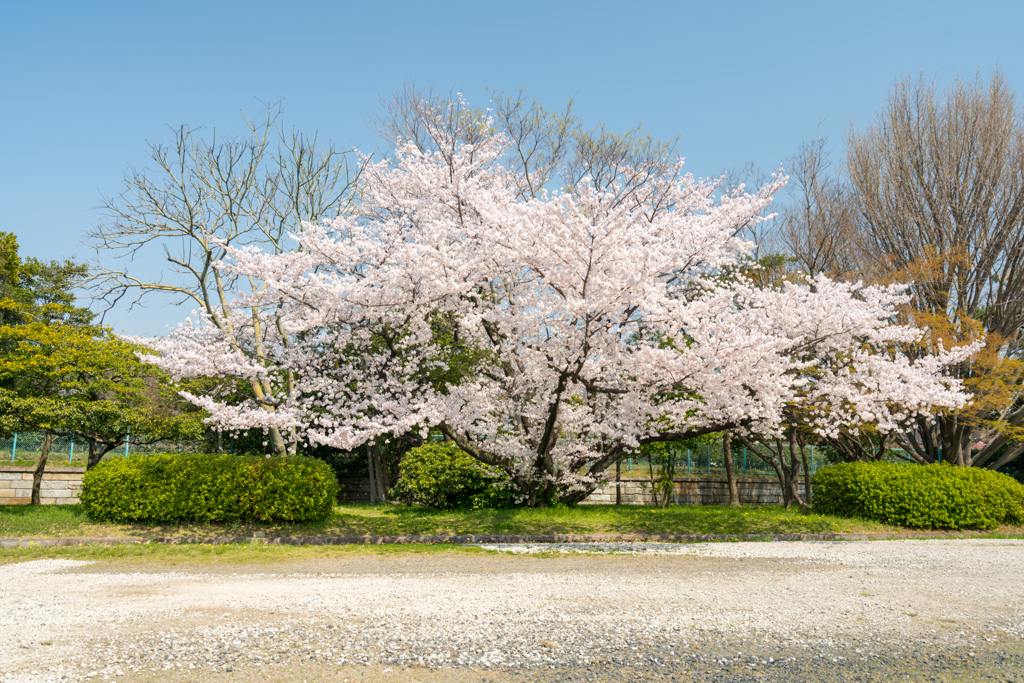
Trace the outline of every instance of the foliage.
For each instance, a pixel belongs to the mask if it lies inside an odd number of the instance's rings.
[[[130,432],[136,442],[163,438],[194,439],[201,432],[200,420],[171,408],[176,398],[168,400],[166,374],[140,361],[137,354],[144,349],[113,334],[109,328],[92,324],[93,313],[75,305],[74,288],[85,275],[85,267],[70,261],[44,263],[31,258],[22,262],[16,255],[16,240],[0,238],[0,263],[4,267],[2,289],[6,297],[0,300],[0,428],[5,431],[37,430],[81,439],[90,443],[89,465],[95,464],[104,453],[124,443]]]
[[[475,509],[508,507],[514,505],[516,500],[514,486],[500,470],[482,464],[450,442],[440,443],[429,443],[410,450],[403,460],[400,467],[401,475],[392,492],[393,497],[400,501],[425,505],[442,510],[465,508]]]
[[[231,520],[280,521],[315,521],[327,517],[333,508],[338,488],[337,480],[328,465],[313,459],[293,456],[276,458],[196,454],[155,454],[106,461],[86,473],[80,498],[85,511],[95,519],[123,522],[158,522],[181,521],[220,522]]]
[[[993,528],[1003,524],[1024,524],[1024,486],[1008,476],[980,468],[958,468],[943,464],[916,466],[880,462],[872,463],[857,462],[826,467],[815,476],[815,510],[825,514],[864,518],[912,528]]]

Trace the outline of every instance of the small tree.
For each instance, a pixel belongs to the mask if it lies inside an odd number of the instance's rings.
[[[161,295],[175,302],[192,302],[206,321],[224,331],[235,353],[243,354],[255,364],[274,365],[260,341],[263,333],[281,324],[273,311],[256,307],[245,311],[229,305],[231,298],[259,289],[260,283],[216,267],[230,247],[256,247],[268,253],[288,254],[295,246],[288,236],[306,221],[316,223],[345,213],[356,194],[358,170],[350,165],[348,154],[317,138],[285,129],[280,120],[282,108],[270,105],[261,120],[245,119],[247,134],[227,139],[186,126],[173,127],[171,144],[149,144],[149,168],[130,170],[125,174],[122,193],[105,199],[103,218],[86,240],[97,252],[91,284],[94,295],[109,306],[128,304],[128,308]],[[247,390],[264,412],[274,412],[275,404],[267,398],[278,391],[274,384],[294,381],[289,375],[277,379],[265,374],[246,378]],[[274,452],[294,451],[294,438],[282,433],[276,424],[269,424],[268,435]],[[254,325],[255,334],[246,345],[231,333],[237,326]],[[163,269],[153,270],[152,260],[163,261]]]
[[[59,263],[17,259],[17,286],[7,290],[12,297],[0,301],[0,358],[0,417],[6,430],[39,430],[45,433],[41,455],[34,475],[33,502],[39,503],[39,488],[53,436],[70,436],[86,441],[89,447],[88,467],[92,467],[109,451],[124,444],[130,433],[139,442],[178,437],[193,438],[202,424],[194,417],[160,410],[155,397],[161,381],[166,381],[164,374],[139,360],[138,353],[143,349],[116,336],[109,329],[93,325],[91,311],[74,305],[73,287],[84,275],[85,267],[71,262]]]

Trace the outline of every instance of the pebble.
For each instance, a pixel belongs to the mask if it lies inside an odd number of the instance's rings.
[[[281,671],[350,666],[492,672],[502,681],[636,681],[639,672],[658,680],[744,681],[921,679],[956,680],[956,675],[998,673],[1006,681],[1024,671],[1024,590],[1017,578],[1024,563],[1024,541],[970,539],[927,541],[676,544],[548,544],[486,545],[499,555],[421,555],[411,559],[367,558],[354,568],[325,571],[322,562],[307,570],[241,567],[237,573],[189,571],[124,572],[69,560],[42,560],[0,566],[0,644],[0,681],[11,683],[148,679],[183,672],[227,672],[266,681],[262,668]],[[509,553],[546,555],[538,558],[509,557]]]

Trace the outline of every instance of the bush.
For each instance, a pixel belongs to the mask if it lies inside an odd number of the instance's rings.
[[[498,469],[484,465],[451,443],[432,443],[411,449],[402,461],[400,478],[391,493],[394,499],[411,504],[416,503],[444,510],[463,508],[475,509],[513,507],[517,499],[516,488],[506,475]]]
[[[1009,476],[983,469],[955,467],[945,464],[919,466],[881,462],[871,463],[857,462],[823,468],[814,479],[814,509],[822,513],[848,517],[858,517],[911,528],[995,528],[1003,523],[1024,524],[1024,487]]]
[[[156,454],[105,460],[85,474],[80,499],[87,514],[96,519],[121,522],[164,522],[181,521],[214,522],[237,520],[298,522],[324,519],[331,513],[339,487],[331,468],[323,462],[303,457],[266,457],[190,454]]]

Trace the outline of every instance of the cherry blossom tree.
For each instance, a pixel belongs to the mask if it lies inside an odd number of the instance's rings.
[[[896,308],[904,299],[897,289],[838,284],[823,277],[766,290],[735,273],[754,245],[738,236],[760,217],[785,179],[778,177],[753,193],[721,192],[719,183],[683,175],[681,162],[636,180],[596,185],[585,178],[568,189],[525,194],[513,166],[504,162],[508,138],[498,135],[432,152],[407,144],[398,148],[393,160],[365,166],[362,202],[354,213],[323,224],[307,224],[294,237],[300,249],[282,254],[225,246],[228,258],[216,267],[261,284],[231,304],[241,310],[272,311],[280,325],[219,327],[204,319],[184,325],[166,339],[146,341],[161,354],[151,359],[174,376],[223,375],[261,382],[266,396],[230,405],[209,396],[185,396],[209,412],[211,425],[224,429],[291,429],[311,443],[350,449],[373,440],[438,430],[472,456],[509,473],[530,505],[579,501],[601,482],[607,467],[643,444],[688,438],[726,429],[757,435],[781,435],[796,408],[807,427],[823,435],[870,421],[884,429],[909,416],[961,405],[967,400],[958,383],[943,376],[943,367],[971,350],[910,359],[895,344],[919,338],[922,331],[893,323]],[[617,175],[638,178],[625,167]]]

